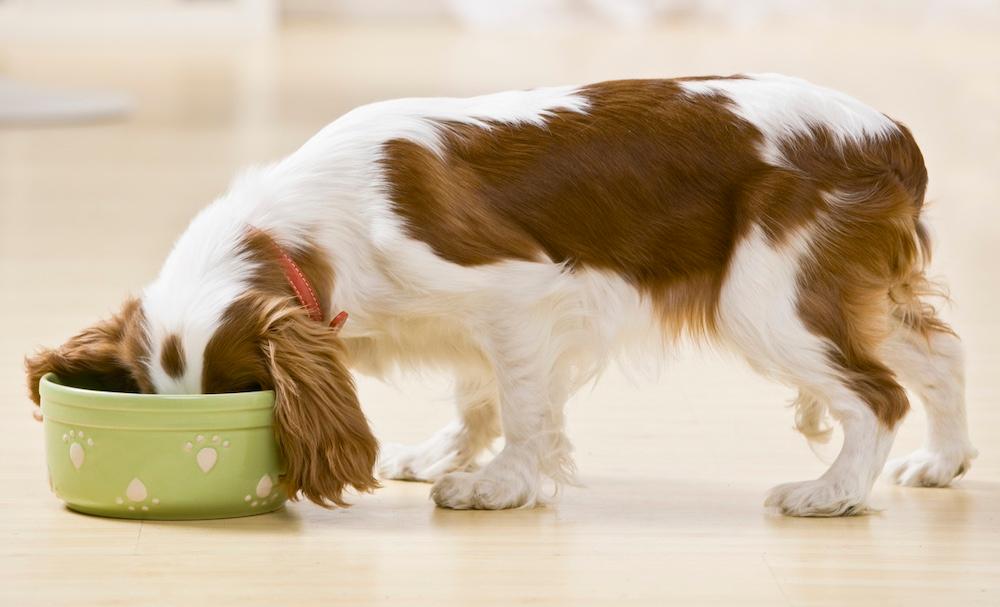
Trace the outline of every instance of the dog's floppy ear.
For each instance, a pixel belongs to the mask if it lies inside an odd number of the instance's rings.
[[[131,298],[125,302],[121,312],[84,330],[56,349],[41,349],[33,355],[24,358],[30,397],[38,405],[40,401],[39,380],[48,372],[54,373],[65,382],[90,388],[122,392],[136,392],[151,391],[142,362],[148,347],[146,343],[141,305],[137,299]]]
[[[359,404],[352,376],[342,362],[344,351],[343,343],[329,327],[310,318],[305,310],[297,307],[286,307],[269,322],[263,345],[275,393],[275,433],[286,467],[283,483],[288,494],[294,500],[299,491],[308,499],[323,506],[333,504],[346,506],[342,493],[348,487],[367,493],[379,486],[373,475],[378,446]]]

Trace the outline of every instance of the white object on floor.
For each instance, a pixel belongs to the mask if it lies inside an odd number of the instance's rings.
[[[22,124],[66,123],[123,117],[132,110],[132,101],[127,95],[104,91],[73,91],[41,88],[6,78],[0,78],[0,125]]]

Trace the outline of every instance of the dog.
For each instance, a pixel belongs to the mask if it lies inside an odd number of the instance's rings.
[[[930,254],[928,233],[919,219],[928,178],[921,153],[908,128],[842,93],[778,74],[604,82],[580,87],[541,88],[466,98],[399,99],[362,106],[342,116],[280,162],[247,171],[192,221],[169,255],[158,277],[111,318],[88,328],[59,348],[40,351],[26,360],[31,396],[36,403],[41,375],[89,376],[108,389],[149,393],[219,393],[266,389],[275,391],[275,434],[287,468],[284,489],[322,505],[345,505],[344,490],[370,491],[377,487],[376,464],[383,478],[431,481],[435,504],[452,509],[526,508],[544,501],[546,484],[573,482],[574,467],[564,425],[564,403],[622,350],[651,339],[665,348],[682,336],[736,351],[758,372],[797,388],[796,427],[812,441],[827,437],[830,417],[844,429],[843,450],[821,478],[775,487],[765,504],[791,516],[837,516],[861,513],[909,406],[904,384],[923,400],[929,425],[926,447],[887,466],[888,475],[902,485],[945,486],[968,469],[976,453],[967,434],[961,342],[929,302],[936,288],[924,275]],[[454,374],[459,417],[420,446],[383,448],[382,456],[358,401],[350,369],[375,376],[428,365]],[[502,435],[504,447],[482,468],[475,461]]]

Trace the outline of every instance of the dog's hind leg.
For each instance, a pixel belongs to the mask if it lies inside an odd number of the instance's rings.
[[[834,377],[839,374],[836,365],[830,365],[825,381],[816,382],[819,377],[809,377],[810,390],[824,400],[833,418],[842,425],[844,440],[840,453],[829,469],[816,480],[783,484],[772,489],[765,503],[790,516],[840,516],[864,512],[869,493],[887,458],[895,435],[895,423],[887,423],[875,410],[886,406],[894,408],[905,402],[905,395],[886,368],[875,361],[868,361],[869,368],[864,371],[844,368],[839,370],[852,379],[840,382]]]
[[[883,357],[905,385],[913,390],[924,404],[928,426],[925,446],[908,456],[890,461],[886,468],[886,475],[897,484],[912,486],[945,487],[956,477],[966,472],[977,453],[969,439],[964,396],[964,367],[961,345],[957,336],[925,307],[918,318],[902,318],[899,325],[882,347]]]
[[[452,471],[474,469],[477,457],[491,446],[500,435],[500,424],[495,381],[487,375],[478,378],[466,377],[459,378],[456,383],[455,397],[458,410],[458,417],[425,441],[416,445],[402,445],[390,443],[382,446],[379,467],[380,476],[387,479],[424,481],[432,482]]]
[[[815,480],[781,485],[773,489],[765,503],[786,514],[798,516],[839,516],[862,512],[871,489],[883,467],[893,441],[896,424],[908,408],[906,396],[888,368],[882,364],[867,345],[863,322],[879,322],[879,305],[860,310],[840,299],[841,292],[803,281],[802,264],[809,259],[807,234],[793,235],[780,245],[769,241],[760,229],[754,229],[735,251],[728,276],[719,297],[719,335],[737,348],[758,371],[799,388],[812,406],[825,407],[842,427],[845,439],[840,454],[825,474]],[[810,411],[809,420],[818,412]],[[836,326],[823,326],[824,321]]]

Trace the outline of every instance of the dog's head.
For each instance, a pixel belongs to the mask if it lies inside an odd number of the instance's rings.
[[[296,299],[275,257],[273,242],[261,233],[247,235],[237,256],[244,278],[231,297],[221,297],[211,284],[192,276],[185,287],[199,293],[181,298],[176,283],[151,285],[142,300],[129,299],[120,313],[81,332],[59,348],[42,350],[25,360],[32,399],[39,403],[38,382],[49,371],[69,382],[107,390],[152,393],[225,393],[264,389],[275,391],[274,431],[286,466],[283,482],[290,497],[300,494],[321,505],[345,505],[343,491],[350,486],[363,493],[379,486],[372,473],[377,455],[377,444],[359,404],[353,379],[344,363],[346,349],[335,328],[317,320]],[[328,287],[333,279],[330,269],[305,249],[297,255],[300,268],[319,286]]]

